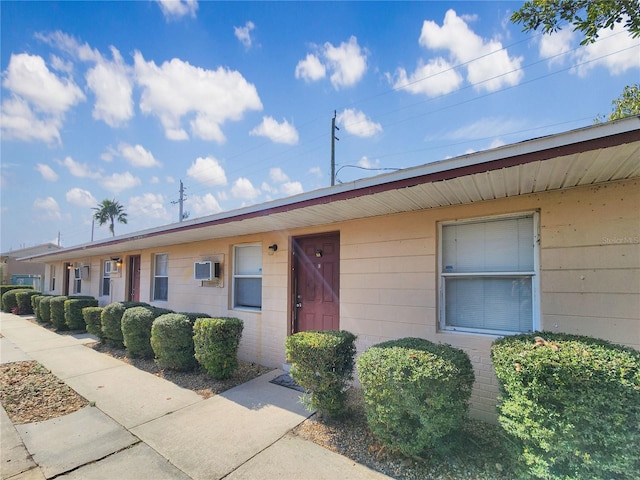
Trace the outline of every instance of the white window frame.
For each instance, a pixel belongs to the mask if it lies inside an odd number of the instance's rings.
[[[169,274],[169,264],[168,266],[169,258],[169,253],[157,253],[153,255],[153,280],[152,297],[153,301],[168,301]],[[157,298],[156,285],[156,279],[160,278],[166,278],[167,285],[166,290],[166,298]],[[166,255],[166,260],[167,270],[166,275],[158,275],[157,270],[157,257]]]
[[[540,242],[539,211],[528,211],[517,213],[479,217],[460,220],[438,222],[438,266],[439,300],[439,329],[444,332],[455,332],[485,334],[497,336],[513,335],[526,332],[520,332],[480,328],[476,328],[447,325],[446,309],[445,286],[446,278],[507,278],[512,277],[516,279],[526,277],[531,279],[532,323],[532,331],[540,330],[540,263],[539,258]],[[522,218],[533,217],[533,257],[534,267],[533,271],[501,272],[445,273],[443,266],[443,227],[451,225],[460,225]]]
[[[55,291],[56,281],[56,265],[52,264],[51,266],[50,264],[50,291]]]
[[[103,260],[103,271],[101,280],[100,291],[100,296],[110,296],[111,292],[111,263],[110,259],[106,260]],[[107,281],[108,288],[108,292],[105,292],[105,281]]]
[[[262,247],[262,243],[253,243],[249,244],[244,244],[234,245],[233,250],[233,260],[232,283],[232,308],[237,310],[260,311],[262,310]],[[252,279],[250,278],[260,279],[261,283],[260,306],[258,307],[238,304],[237,298],[236,281],[238,279]],[[238,263],[238,252],[247,247],[257,247],[261,253],[261,257],[260,274],[240,274],[236,273]]]

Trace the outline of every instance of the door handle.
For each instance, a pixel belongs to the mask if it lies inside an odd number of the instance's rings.
[[[302,307],[302,303],[301,302],[297,302],[299,303],[296,303],[296,308],[300,308]]]

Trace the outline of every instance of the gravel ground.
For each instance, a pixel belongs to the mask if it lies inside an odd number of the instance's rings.
[[[4,364],[0,365],[0,401],[12,422],[18,424],[37,422],[59,417],[74,412],[90,403],[36,361],[29,361]]]
[[[390,451],[381,445],[369,431],[363,409],[361,389],[351,388],[348,394],[349,412],[345,419],[339,421],[314,415],[295,429],[294,433],[382,473],[399,480],[456,480],[460,479],[495,480],[509,480],[514,478],[506,461],[506,455],[500,443],[501,433],[499,427],[470,419],[459,437],[459,446],[447,455],[434,455],[426,458],[418,459],[411,459]]]

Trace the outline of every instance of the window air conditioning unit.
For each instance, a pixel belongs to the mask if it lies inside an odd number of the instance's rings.
[[[194,262],[194,280],[209,281],[220,277],[220,263],[216,262],[208,261],[204,261],[200,262]]]
[[[75,277],[76,279],[87,280],[90,278],[90,269],[89,265],[80,265],[75,271]]]

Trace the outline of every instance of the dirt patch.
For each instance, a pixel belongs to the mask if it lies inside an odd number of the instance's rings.
[[[0,365],[0,400],[11,421],[16,424],[30,423],[52,419],[74,412],[89,404],[87,400],[78,394],[35,360],[26,362],[17,362]]]

